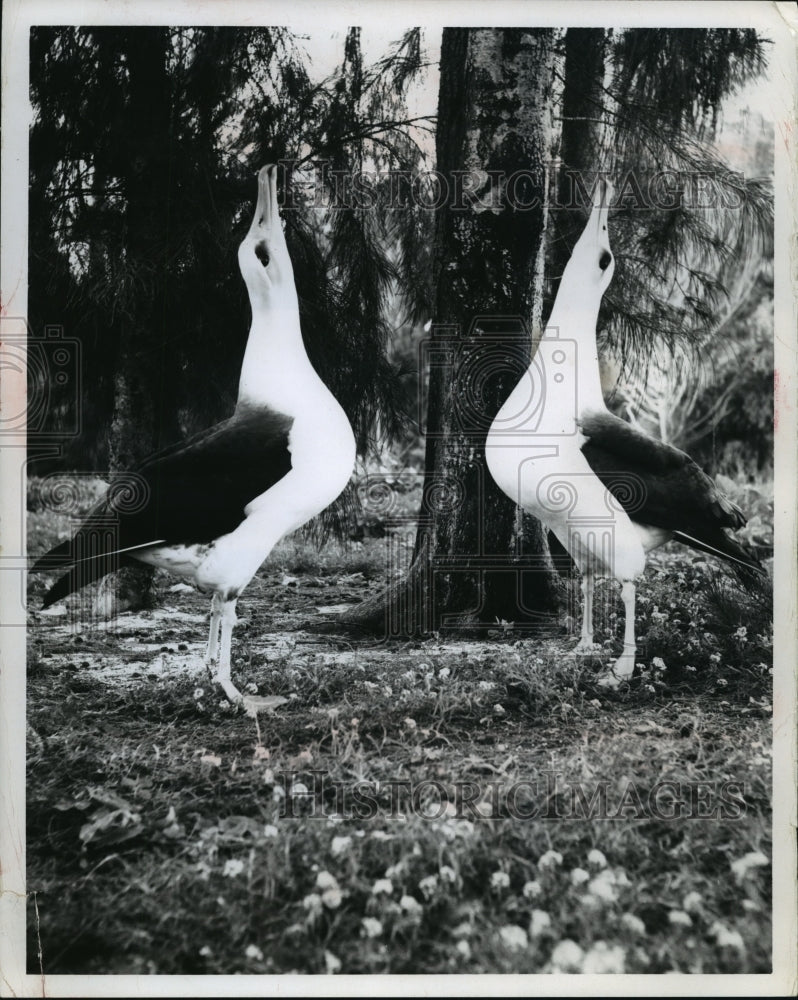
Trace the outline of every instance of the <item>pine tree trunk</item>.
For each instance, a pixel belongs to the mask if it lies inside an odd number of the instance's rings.
[[[114,409],[109,432],[108,449],[111,472],[130,470],[176,434],[170,425],[176,418],[167,384],[174,375],[169,359],[169,331],[164,328],[164,297],[168,282],[166,272],[169,206],[170,91],[167,64],[168,29],[136,29],[130,31],[126,48],[129,83],[129,117],[132,153],[125,182],[127,199],[126,280],[132,284],[126,296],[129,305],[121,329],[114,385]],[[143,566],[123,569],[117,576],[118,608],[147,606],[152,600],[152,568]]]
[[[429,347],[430,364],[424,493],[413,562],[406,579],[348,614],[346,621],[366,627],[384,628],[388,635],[413,634],[452,626],[477,632],[496,627],[497,619],[534,626],[551,621],[559,588],[539,522],[524,516],[495,485],[485,465],[484,442],[493,418],[530,363],[532,328],[540,328],[546,164],[548,155],[551,76],[554,36],[551,30],[450,29],[443,31],[437,145],[437,170],[448,179],[449,195],[436,218],[435,273],[436,322]]]
[[[569,259],[573,246],[584,228],[585,216],[585,198],[589,196],[597,180],[597,172],[611,165],[600,160],[601,134],[601,112],[604,105],[603,85],[605,69],[606,31],[601,28],[568,28],[565,36],[564,83],[562,98],[562,127],[560,149],[561,168],[558,180],[557,207],[550,218],[555,237],[550,258],[552,279],[546,304],[549,308],[554,300],[562,273]]]

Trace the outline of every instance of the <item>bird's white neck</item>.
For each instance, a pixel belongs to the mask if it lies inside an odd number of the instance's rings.
[[[267,309],[263,303],[252,302],[253,318],[242,366],[239,384],[238,406],[266,406],[292,416],[303,396],[321,383],[307,356],[303,342],[295,293],[291,291],[276,302],[271,302]]]
[[[567,355],[578,368],[578,405],[580,409],[603,409],[604,405],[596,337],[596,327],[601,299],[593,301],[594,297],[564,281],[561,285],[553,308],[540,343],[552,344],[557,341],[573,341],[576,349]]]

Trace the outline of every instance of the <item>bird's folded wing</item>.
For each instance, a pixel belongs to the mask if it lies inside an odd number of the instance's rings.
[[[104,548],[103,556],[107,556],[155,544],[185,544],[209,542],[235,529],[244,519],[244,509],[249,502],[266,491],[291,470],[291,457],[288,445],[292,419],[268,410],[241,415],[196,436],[187,443],[169,448],[151,457],[136,470],[140,482],[131,488],[129,477],[111,483],[107,494],[87,515],[73,540],[59,544],[33,566],[33,570],[48,570],[74,562],[88,546],[74,543],[104,531],[115,531],[114,545]]]
[[[721,492],[713,482],[686,453],[647,436],[611,414],[585,414],[579,424],[585,439],[581,450],[591,468],[633,519],[642,523],[673,530],[689,530],[700,531],[727,527],[734,529],[744,525],[745,519],[740,509]]]
[[[623,460],[652,471],[667,470],[694,463],[686,453],[672,446],[657,440],[638,430],[625,421],[608,412],[588,411],[581,414],[578,422],[581,433],[595,445]]]

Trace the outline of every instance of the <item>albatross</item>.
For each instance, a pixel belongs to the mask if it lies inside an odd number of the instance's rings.
[[[582,629],[577,651],[593,650],[593,590],[596,576],[610,576],[620,583],[625,613],[623,652],[597,682],[612,689],[632,676],[635,663],[635,582],[644,571],[647,552],[673,539],[734,564],[743,578],[764,571],[760,563],[729,533],[745,524],[744,514],[685,452],[648,436],[608,411],[601,388],[595,327],[601,301],[616,268],[606,225],[612,188],[601,180],[587,224],[565,268],[551,314],[531,364],[494,419],[486,440],[486,465],[497,484],[515,503],[538,518],[569,553],[580,573],[583,598]]]
[[[228,420],[148,459],[136,470],[145,500],[137,506],[126,502],[126,487],[112,481],[104,498],[93,508],[72,538],[55,547],[34,565],[33,571],[68,568],[44,596],[44,608],[123,565],[138,562],[165,569],[212,595],[210,626],[205,663],[230,700],[243,699],[231,678],[231,644],[237,600],[277,542],[334,503],[351,478],[355,460],[355,439],[344,411],[312,367],[303,344],[293,270],[278,210],[276,165],[268,165],[259,171],[257,201],[253,221],[238,251],[239,268],[248,290],[252,320],[242,365],[236,409]]]

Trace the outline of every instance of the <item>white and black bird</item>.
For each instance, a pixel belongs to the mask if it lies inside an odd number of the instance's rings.
[[[266,166],[259,171],[257,204],[253,221],[238,251],[239,266],[248,289],[252,321],[241,372],[237,405],[232,417],[184,443],[154,455],[135,470],[145,486],[146,502],[128,513],[116,502],[113,480],[105,497],[89,514],[73,538],[57,546],[35,564],[34,570],[69,567],[44,598],[44,608],[122,565],[136,561],[171,571],[212,595],[209,637],[205,661],[231,701],[242,698],[231,678],[231,640],[237,599],[277,542],[334,503],[351,478],[355,460],[355,439],[346,414],[310,364],[303,343],[293,270],[278,210],[276,166]],[[92,549],[92,538],[106,537],[95,529],[107,522],[110,514],[114,522],[114,545]]]
[[[607,411],[602,393],[595,329],[601,300],[613,276],[615,263],[609,243],[607,220],[611,189],[600,181],[597,201],[564,271],[552,311],[530,367],[495,417],[486,441],[486,462],[495,482],[512,500],[542,521],[571,556],[581,574],[584,603],[579,651],[593,649],[593,591],[596,576],[611,576],[620,582],[625,611],[624,651],[599,682],[612,687],[633,674],[635,659],[635,580],[643,573],[648,552],[673,538],[735,564],[743,575],[764,572],[759,562],[728,532],[745,524],[743,513],[684,452],[650,437]]]

